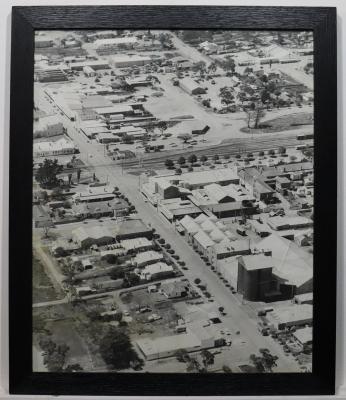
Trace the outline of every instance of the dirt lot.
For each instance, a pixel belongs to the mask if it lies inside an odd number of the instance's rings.
[[[304,113],[294,113],[276,118],[267,120],[261,123],[259,128],[257,129],[242,128],[240,131],[253,134],[264,133],[269,133],[286,131],[306,127],[312,127],[313,123],[313,113],[302,112]]]
[[[50,279],[45,272],[43,267],[40,261],[34,257],[33,260],[33,303],[38,303],[43,302],[60,299],[64,297],[63,293],[56,291]]]

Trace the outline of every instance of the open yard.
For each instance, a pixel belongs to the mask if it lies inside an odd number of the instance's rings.
[[[32,294],[33,298],[33,303],[37,303],[60,299],[64,297],[64,296],[61,292],[57,292],[52,283],[50,279],[46,273],[41,263],[37,258],[33,257],[33,290]]]
[[[301,113],[294,113],[265,121],[260,124],[258,129],[250,129],[246,127],[241,129],[242,132],[251,133],[251,134],[279,132],[297,129],[305,127],[312,127],[313,123],[313,113],[303,112]]]

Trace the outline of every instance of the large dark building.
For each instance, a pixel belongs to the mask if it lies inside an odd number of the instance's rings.
[[[243,295],[244,299],[251,301],[267,301],[274,296],[281,294],[277,290],[277,280],[273,277],[272,272],[274,266],[272,257],[262,253],[258,254],[248,255],[239,257],[238,262],[238,268],[237,291]]]

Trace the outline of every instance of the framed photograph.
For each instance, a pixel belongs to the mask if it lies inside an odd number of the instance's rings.
[[[336,194],[336,8],[297,7],[106,6],[13,7],[12,18],[10,157],[10,392],[14,394],[53,395],[332,395],[335,385]]]

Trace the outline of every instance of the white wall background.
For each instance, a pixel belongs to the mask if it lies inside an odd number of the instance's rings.
[[[345,346],[346,326],[344,315],[346,297],[344,291],[345,283],[344,262],[344,250],[346,243],[344,235],[345,215],[345,186],[343,154],[346,153],[346,142],[344,138],[345,122],[343,115],[345,108],[344,97],[346,92],[343,74],[346,63],[346,0],[307,0],[303,2],[298,0],[273,0],[269,1],[243,0],[239,1],[229,0],[198,1],[192,0],[152,1],[140,0],[136,1],[116,0],[99,2],[95,0],[56,0],[51,2],[47,0],[30,1],[0,0],[0,122],[3,126],[0,130],[0,281],[0,399],[18,398],[23,399],[37,399],[37,396],[8,396],[8,271],[8,206],[9,120],[10,72],[10,43],[11,21],[11,7],[15,5],[97,5],[144,4],[151,5],[155,4],[178,5],[229,5],[296,6],[337,6],[338,18],[338,154],[339,159],[338,188],[338,279],[338,301],[336,382],[337,392],[335,398],[346,399],[346,350]],[[329,292],[326,287],[326,296],[335,294]],[[315,397],[304,397],[304,399],[318,399]],[[47,399],[51,396],[45,396],[41,399]],[[26,268],[23,264],[20,268]]]

